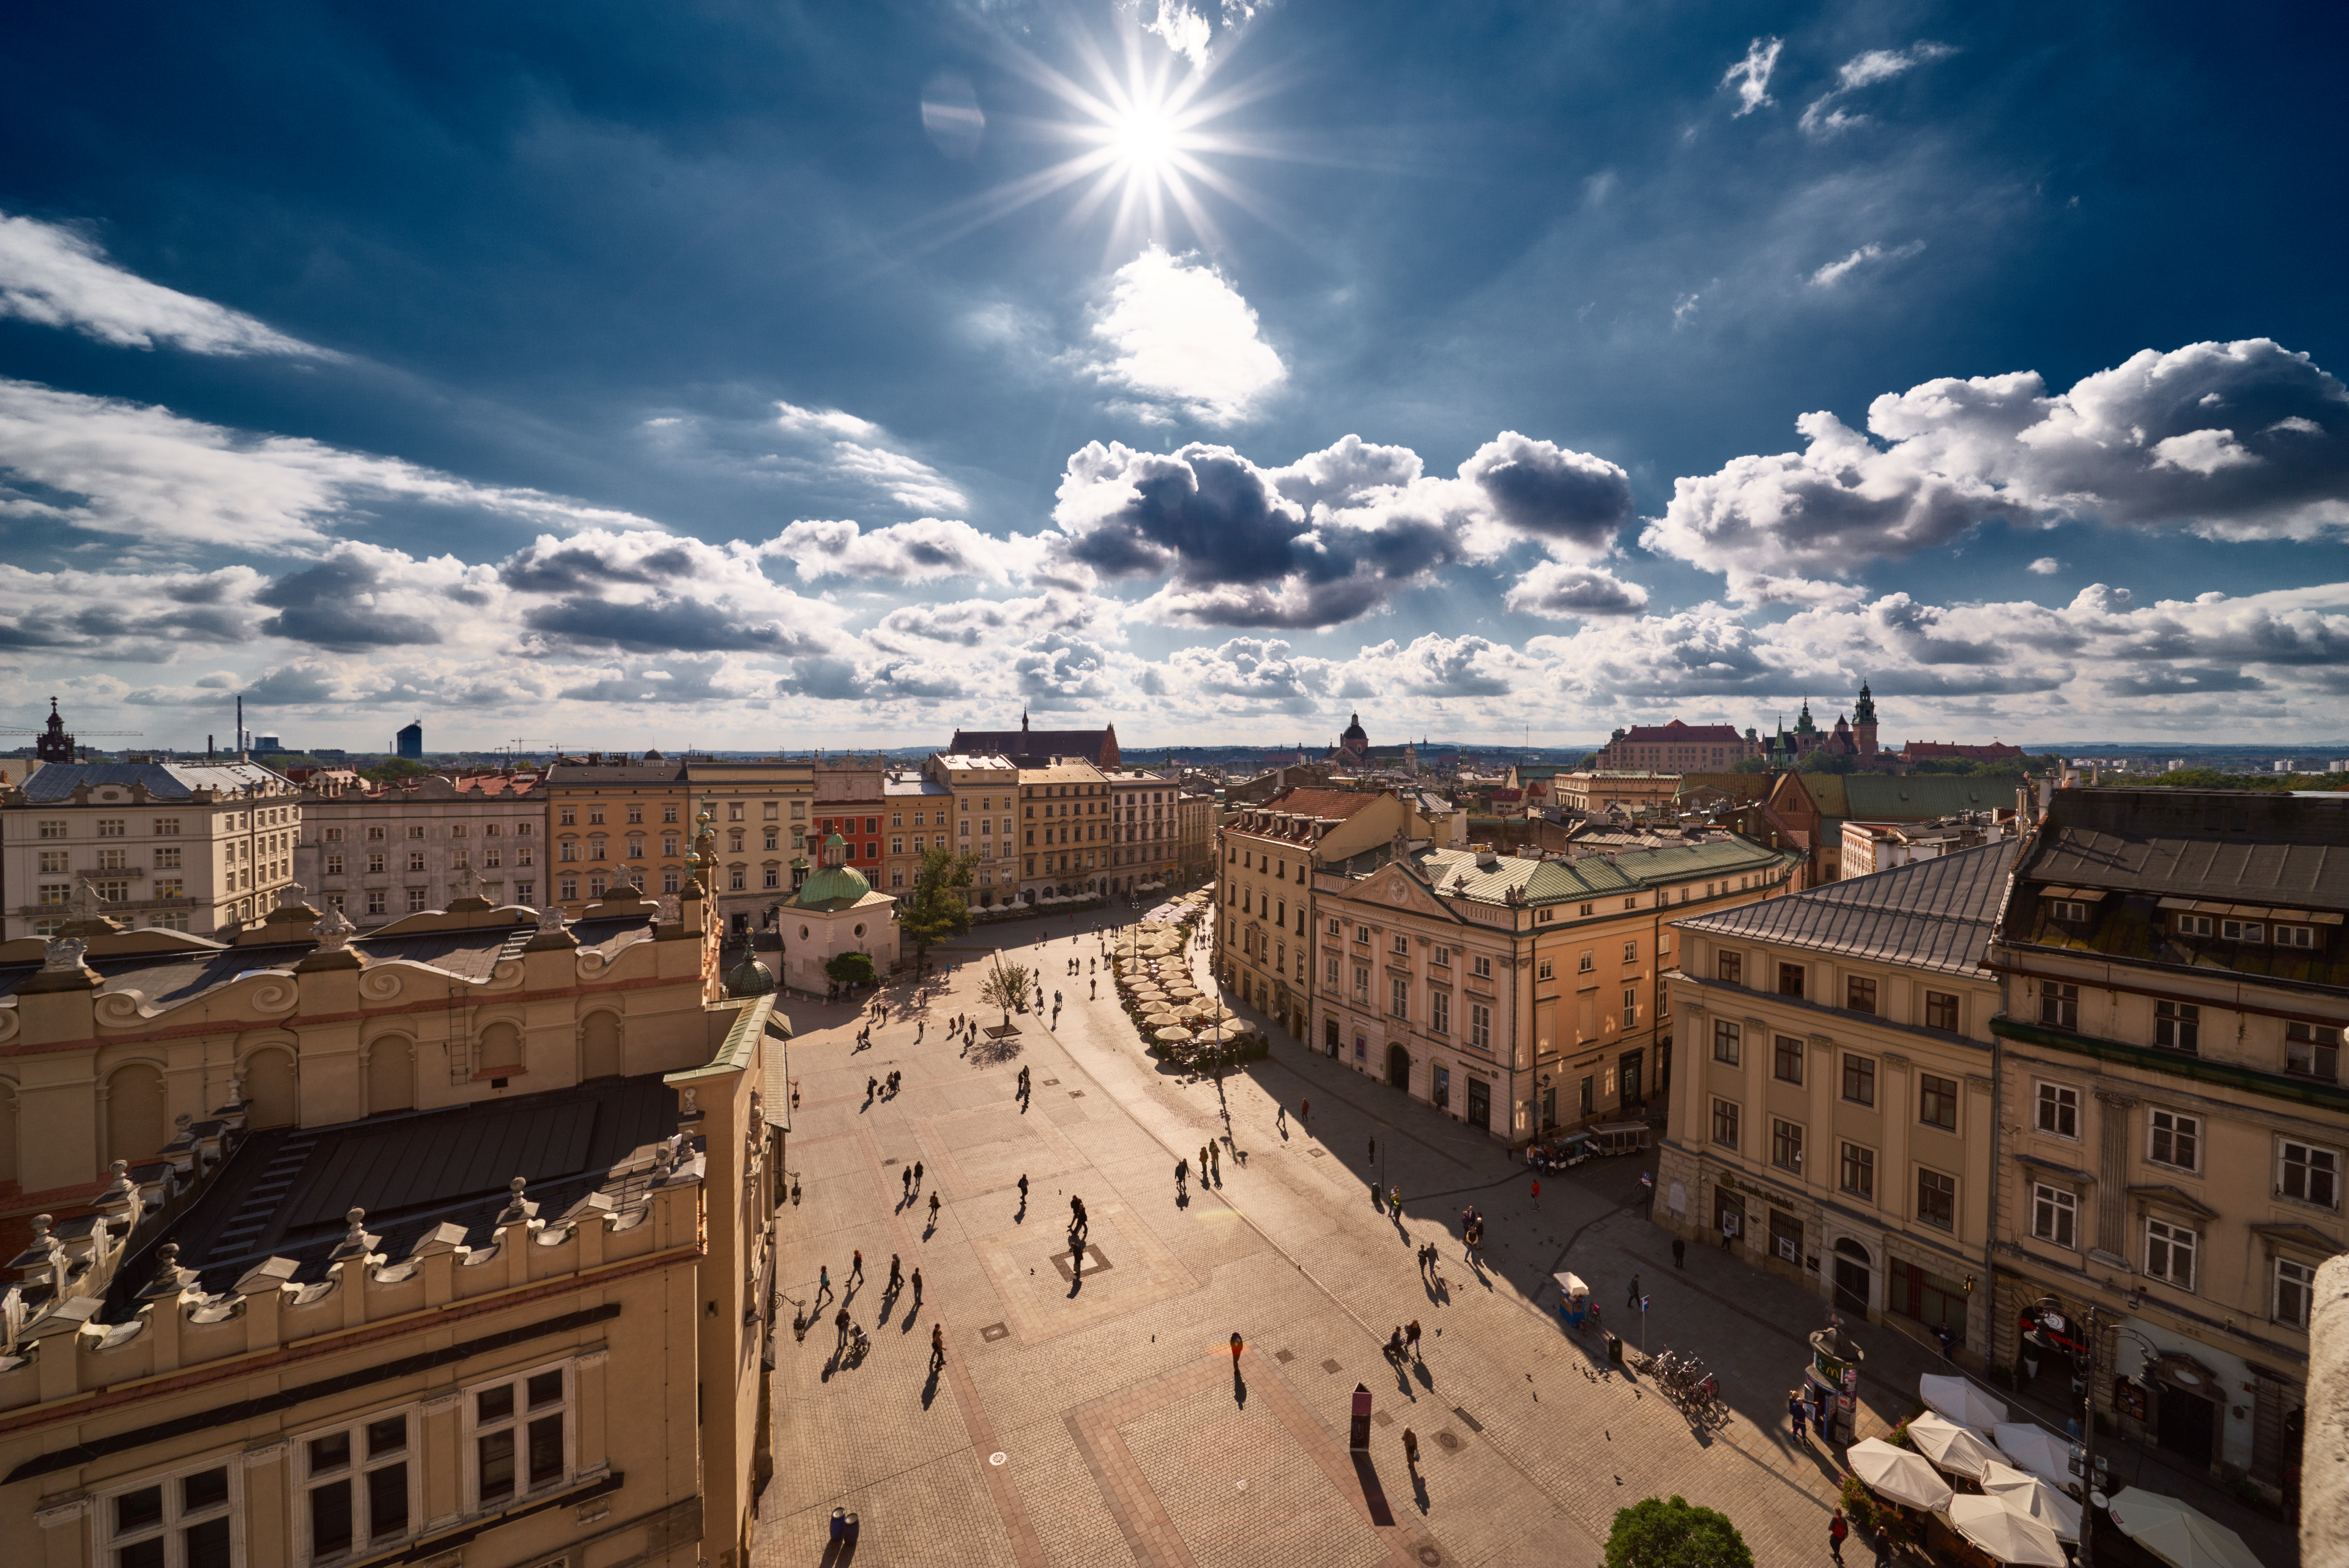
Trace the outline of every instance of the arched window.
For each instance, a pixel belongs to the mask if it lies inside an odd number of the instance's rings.
[[[480,1033],[477,1071],[507,1068],[520,1070],[526,1064],[520,1029],[512,1023],[501,1021],[486,1024]]]

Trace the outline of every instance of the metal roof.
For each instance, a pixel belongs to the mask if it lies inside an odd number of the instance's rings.
[[[2310,796],[2260,793],[2137,788],[2057,791],[2025,874],[2030,880],[2118,890],[2349,910],[2349,794]]]
[[[188,800],[201,787],[232,794],[251,786],[268,791],[298,789],[290,780],[257,763],[231,762],[220,763],[49,763],[37,770],[23,786],[29,802],[48,805],[69,801],[76,786],[86,783],[93,788],[144,786],[153,800]]]
[[[1711,936],[1734,937],[1957,974],[1971,974],[1986,947],[2019,846],[2013,839],[2001,841],[1784,897],[1675,922],[1682,928]]]

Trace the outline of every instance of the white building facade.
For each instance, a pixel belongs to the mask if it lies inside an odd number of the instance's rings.
[[[339,910],[362,931],[373,929],[414,912],[446,909],[453,898],[480,895],[498,905],[537,906],[545,887],[542,865],[547,811],[541,786],[533,776],[492,774],[454,780],[433,774],[407,788],[331,790],[303,795],[303,830],[294,850],[296,876],[316,903]]]
[[[48,937],[61,929],[76,898],[94,896],[106,916],[129,927],[165,929],[210,936],[265,916],[295,876],[295,843],[303,813],[299,786],[257,763],[37,763],[21,785],[0,790],[0,941]]]

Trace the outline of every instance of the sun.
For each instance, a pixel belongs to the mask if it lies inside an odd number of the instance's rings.
[[[1268,72],[1229,87],[1216,81],[1225,60],[1180,63],[1177,56],[1147,48],[1137,32],[1127,30],[1123,63],[1114,66],[1088,36],[1074,40],[1084,80],[1050,67],[1028,51],[1005,43],[1005,61],[1065,107],[1064,118],[1005,120],[1006,127],[1072,148],[1067,157],[972,197],[936,215],[936,244],[1054,195],[1076,189],[1062,226],[1071,233],[1109,214],[1106,250],[1120,253],[1148,243],[1195,244],[1215,254],[1229,247],[1209,203],[1211,197],[1278,226],[1260,199],[1216,164],[1233,158],[1291,156],[1223,123],[1236,109],[1273,91],[1276,85]]]

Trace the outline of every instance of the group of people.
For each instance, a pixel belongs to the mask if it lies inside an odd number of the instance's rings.
[[[877,1097],[895,1098],[901,1087],[902,1075],[900,1071],[893,1070],[885,1079],[868,1075],[866,1097],[868,1104]]]
[[[1420,1324],[1415,1319],[1394,1329],[1385,1348],[1385,1356],[1398,1367],[1421,1359],[1419,1352],[1422,1332]]]
[[[861,1249],[853,1252],[852,1267],[843,1281],[849,1294],[842,1299],[833,1320],[838,1337],[835,1351],[844,1365],[854,1366],[862,1361],[872,1342],[850,1314],[847,1303],[864,1278]],[[885,1322],[908,1282],[900,1257],[893,1252],[879,1315]],[[827,1264],[819,1268],[819,1289],[810,1303],[809,1323],[814,1321],[823,1303],[833,1293]],[[917,1267],[910,1276],[913,1312],[920,1310],[924,1282]],[[934,1328],[934,1346],[939,1340]]]

